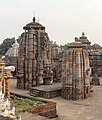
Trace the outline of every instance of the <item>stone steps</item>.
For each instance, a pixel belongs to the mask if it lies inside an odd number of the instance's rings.
[[[30,95],[35,97],[39,97],[40,95],[40,91],[35,89],[30,89]]]

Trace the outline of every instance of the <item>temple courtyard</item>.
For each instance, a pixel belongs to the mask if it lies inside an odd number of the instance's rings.
[[[93,86],[93,92],[91,92],[91,96],[87,99],[74,101],[70,100],[67,100],[60,97],[56,97],[51,99],[47,99],[48,101],[52,101],[56,103],[57,103],[57,108],[58,118],[54,118],[51,120],[102,120],[102,92],[101,94],[102,88],[102,78],[100,78],[101,84],[100,86]],[[11,92],[14,93],[19,94],[25,96],[30,96],[28,91],[22,90],[16,88],[16,79],[12,79],[11,82]],[[25,113],[26,114],[22,115],[22,120],[25,120],[29,118],[29,120],[48,120],[48,118],[45,118],[38,116]],[[44,99],[45,98],[41,98],[37,97],[40,99]]]

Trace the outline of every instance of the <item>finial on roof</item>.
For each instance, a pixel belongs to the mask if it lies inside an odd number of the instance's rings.
[[[33,22],[37,21],[36,20],[35,16],[34,18],[33,16]]]
[[[83,32],[82,35],[83,36],[86,34]]]
[[[77,39],[79,38],[75,37],[75,42],[79,40]]]

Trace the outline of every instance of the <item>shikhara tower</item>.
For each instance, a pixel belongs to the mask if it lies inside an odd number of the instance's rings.
[[[36,22],[36,20],[34,16],[33,18],[33,22],[30,23],[23,27],[23,28],[25,31],[25,32],[21,34],[20,41],[19,49],[18,53],[18,57],[17,74],[17,87],[20,88],[25,89],[29,89],[31,87],[39,85],[44,84],[44,78],[43,80],[44,75],[43,74],[45,69],[52,69],[51,66],[51,46],[50,41],[48,35],[45,31],[45,27],[40,24],[41,23]]]
[[[83,49],[83,47],[84,47],[81,42],[73,42],[69,44],[69,50],[66,50],[64,54],[62,65],[63,66],[62,69],[63,73],[62,74],[62,80],[63,84],[62,95],[64,98],[73,100],[84,99],[88,97],[89,97],[90,93],[90,74],[89,59],[87,50]]]

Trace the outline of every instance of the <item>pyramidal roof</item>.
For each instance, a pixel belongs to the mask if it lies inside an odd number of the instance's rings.
[[[98,48],[102,49],[102,47],[100,45],[95,43],[95,44],[92,45],[93,48]]]
[[[39,29],[45,30],[45,27],[40,24],[41,23],[36,22],[36,18],[34,17],[33,16],[33,21],[27,24],[25,24],[27,25],[23,27],[23,29],[28,30],[32,28],[37,30],[37,29],[41,28]]]
[[[87,38],[85,35],[85,33],[83,32],[81,37],[79,37],[79,41],[83,44],[91,44],[91,43]]]

